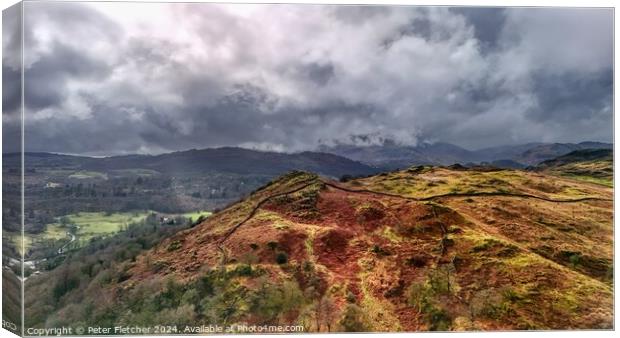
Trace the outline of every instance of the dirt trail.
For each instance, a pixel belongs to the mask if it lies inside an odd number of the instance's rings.
[[[242,226],[251,219],[253,218],[260,208],[262,206],[269,201],[274,198],[294,193],[302,190],[310,186],[315,183],[319,179],[315,177],[315,178],[300,182],[302,185],[294,189],[288,191],[270,195],[259,201],[252,209],[246,218],[232,227],[217,243],[217,249],[221,252],[224,262],[226,259],[226,253],[223,244],[227,239],[231,236]]]

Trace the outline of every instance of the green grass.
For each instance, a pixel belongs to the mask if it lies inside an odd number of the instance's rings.
[[[373,330],[388,332],[394,332],[402,330],[400,322],[393,314],[394,313],[393,306],[389,301],[375,297],[372,293],[369,285],[370,279],[375,278],[371,273],[364,272],[359,274],[361,284],[360,284],[363,297],[360,304],[367,316],[368,324],[372,324]]]
[[[146,169],[118,169],[110,172],[111,174],[116,175],[120,175],[125,176],[129,175],[142,176],[148,177],[155,176],[160,174],[160,172],[154,170]]]
[[[14,232],[10,232],[4,231],[3,233],[3,237],[4,237],[11,243],[12,243],[16,250],[21,254],[23,254],[24,248],[22,247],[21,234],[22,233]],[[25,248],[29,248],[33,241],[33,240],[32,236],[26,234],[24,237],[24,244]]]
[[[112,213],[100,212],[82,212],[74,214],[66,215],[69,224],[79,226],[77,233],[78,238],[82,241],[87,241],[94,237],[110,235],[118,232],[130,224],[138,222],[142,220],[148,215],[149,211],[143,211],[139,212]],[[66,230],[58,223],[52,223],[47,226],[45,233],[45,238],[58,238],[59,232],[66,233]]]
[[[106,213],[108,212],[81,212],[62,216],[68,218],[68,225],[76,225],[80,227],[76,233],[79,244],[86,243],[91,239],[95,237],[103,237],[115,234],[130,224],[142,221],[153,211],[148,210],[146,211]],[[35,242],[43,240],[64,240],[70,238],[67,234],[69,227],[60,225],[60,217],[58,217],[56,222],[47,224],[45,231],[39,234],[26,234],[24,238],[24,247],[22,248],[21,234],[17,232],[5,232],[3,235],[16,249],[20,253],[30,248]],[[197,211],[178,215],[187,218],[191,217],[193,221],[197,220],[201,215],[208,217],[213,213],[206,211]]]
[[[33,234],[25,233],[24,237],[23,246],[22,248],[21,232],[9,232],[5,231],[3,235],[15,248],[20,254],[24,254],[24,250],[28,250],[36,241],[41,240],[56,240],[68,238],[66,233],[67,229],[62,227],[58,224],[49,224],[47,227],[45,232],[38,234]]]
[[[194,211],[196,212],[191,212],[180,214],[180,216],[182,216],[185,218],[190,218],[194,221],[195,221],[201,216],[207,217],[211,215],[212,213],[213,212],[205,211]]]
[[[48,225],[45,232],[44,231],[45,236],[43,236],[47,239],[62,239],[67,237],[66,233],[67,229],[60,226],[59,224],[54,223]]]
[[[108,178],[107,174],[99,172],[89,171],[77,171],[69,176],[69,178],[76,179],[106,179]]]
[[[392,242],[399,243],[405,240],[405,238],[399,235],[390,227],[385,226],[381,234],[382,236]]]
[[[3,235],[10,243],[14,246],[18,253],[24,254],[24,249],[27,250],[38,240],[56,240],[66,238],[68,238],[66,234],[67,229],[62,228],[57,224],[50,224],[44,233],[38,234],[31,234],[25,233],[24,237],[23,246],[22,248],[21,232],[9,232],[5,231]]]
[[[109,214],[102,212],[83,213],[85,212],[69,216],[69,220],[79,226],[78,235],[84,237],[84,235],[98,235],[118,232],[123,227],[142,220],[147,216],[148,212],[138,213],[140,212],[130,213],[111,213]]]
[[[593,183],[613,188],[613,178],[600,178],[591,176],[579,175],[561,175],[564,177],[587,182]]]

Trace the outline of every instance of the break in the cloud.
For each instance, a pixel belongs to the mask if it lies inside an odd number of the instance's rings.
[[[152,152],[231,145],[286,151],[313,149],[320,143],[341,142],[374,143],[390,139],[407,144],[425,141],[451,142],[468,148],[537,141],[612,141],[612,85],[613,11],[609,9],[525,8],[460,8],[297,5],[223,5],[207,4],[30,2],[25,4],[25,59],[26,145],[27,150],[93,154]],[[2,67],[13,67],[14,60],[4,58]]]

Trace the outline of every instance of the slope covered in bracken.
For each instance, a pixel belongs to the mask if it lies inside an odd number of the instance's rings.
[[[380,331],[611,328],[613,316],[612,290],[613,226],[612,189],[602,185],[532,172],[512,170],[467,169],[456,167],[419,167],[342,182],[330,181],[309,173],[295,172],[285,175],[194,227],[165,240],[124,268],[123,276],[107,287],[115,296],[114,306],[128,324],[184,319],[190,324],[262,324],[303,325],[307,331]]]

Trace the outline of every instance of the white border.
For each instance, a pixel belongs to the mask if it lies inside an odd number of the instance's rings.
[[[616,3],[611,0],[548,0],[544,1],[520,0],[488,1],[480,0],[457,0],[443,1],[421,0],[390,0],[386,1],[374,0],[336,0],[332,1],[318,0],[260,1],[256,0],[234,1],[187,1],[171,0],[167,1],[155,0],[148,1],[142,0],[134,0],[131,2],[214,2],[237,3],[272,3],[355,4],[407,5],[432,6],[514,7],[535,6],[589,7],[610,7],[615,9]],[[368,334],[374,336],[409,337],[413,336],[452,337],[457,336],[480,337],[518,337],[522,335],[541,337],[552,337],[559,333],[564,337],[580,337],[584,335],[591,337],[610,337],[615,336],[615,331],[561,331],[533,332],[521,331],[519,332],[476,332],[454,333],[388,333]],[[615,50],[620,29],[614,25],[614,109],[615,107],[615,98],[619,92],[616,79],[615,65],[618,59]],[[619,130],[620,119],[614,118],[614,141]],[[19,2],[14,0],[2,2],[2,10],[3,10]],[[0,337],[16,336],[4,329],[0,329]],[[619,328],[619,317],[614,311],[614,327]],[[619,180],[616,174],[616,166],[614,166],[614,187],[618,186]],[[338,337],[352,337],[360,335],[353,334],[339,333]],[[617,159],[620,151],[614,145],[614,158]],[[618,215],[619,206],[614,202],[614,215]],[[618,293],[614,292],[614,308],[618,301]],[[615,247],[614,257],[618,257],[618,246]],[[262,335],[262,337],[279,337],[279,335]],[[618,198],[618,193],[614,189],[614,200]],[[328,336],[328,334],[313,334],[313,336]],[[618,218],[615,218],[614,230],[618,222]],[[105,0],[111,2],[124,2],[117,0]],[[78,0],[62,0],[67,1],[81,2]],[[162,337],[180,337],[178,336],[158,336]],[[238,336],[249,337],[249,335],[234,335]],[[145,337],[143,336],[124,336],[128,337]],[[617,268],[614,267],[614,275]],[[2,204],[0,199],[0,209]],[[2,162],[0,158],[0,167]]]

